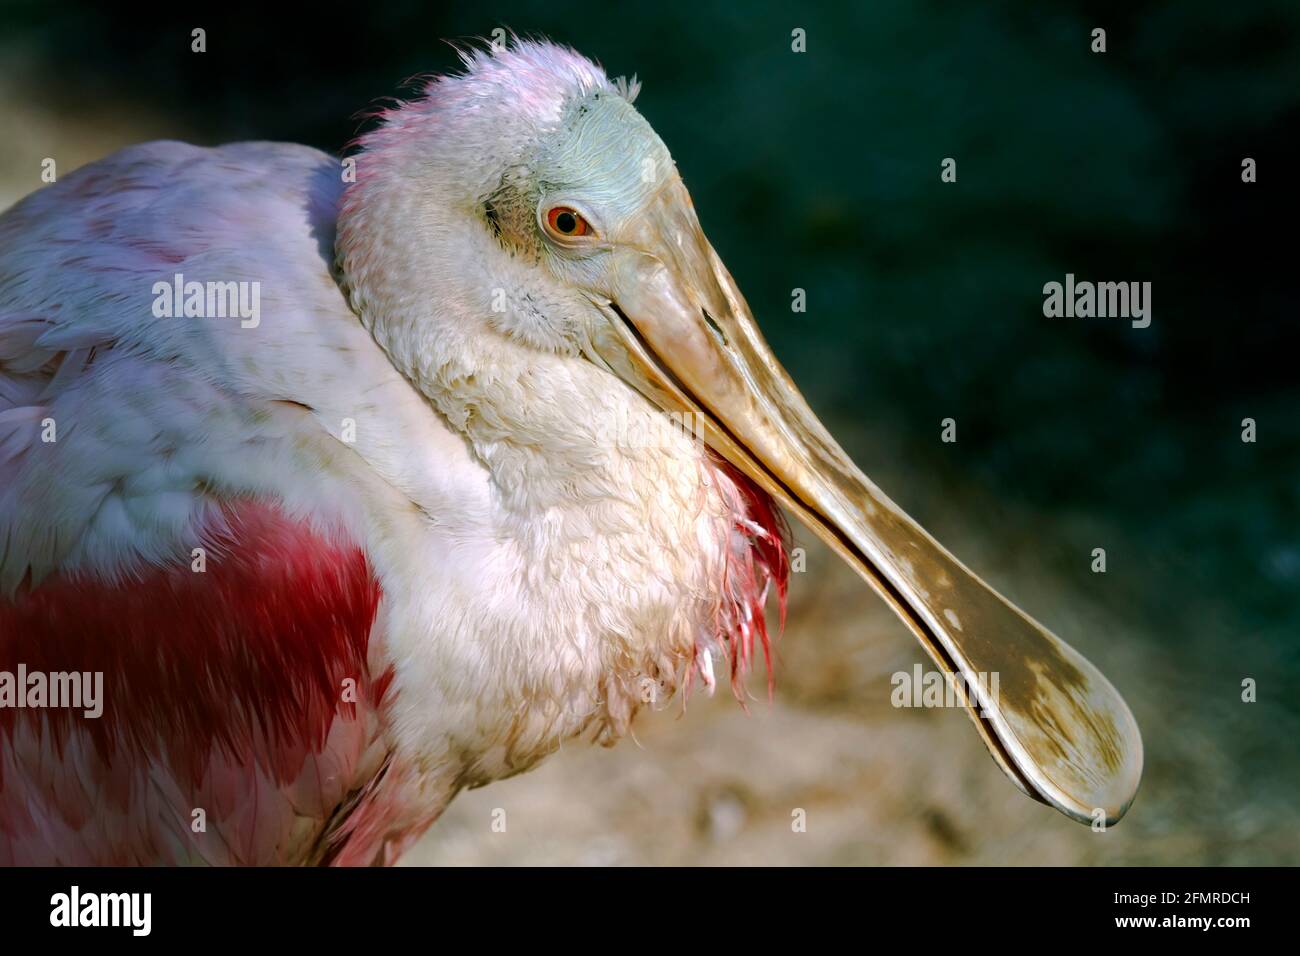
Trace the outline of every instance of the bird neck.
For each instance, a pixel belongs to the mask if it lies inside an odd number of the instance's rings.
[[[708,457],[700,437],[671,419],[617,379],[579,357],[541,353],[506,342],[494,342],[488,361],[443,361],[420,387],[454,429],[460,432],[492,476],[505,513],[522,522],[539,521],[552,526],[557,515],[572,518],[572,528],[579,536],[602,532],[621,533],[632,527],[660,538],[666,546],[683,545],[678,539],[694,532],[694,521],[700,510]]]
[[[718,465],[688,422],[675,422],[618,379],[574,352],[521,341],[500,329],[492,318],[491,290],[500,284],[500,253],[481,242],[485,234],[437,183],[386,182],[383,160],[371,160],[370,179],[349,189],[339,220],[340,280],[354,308],[395,367],[422,393],[488,474],[494,506],[489,516],[505,565],[515,570],[519,606],[531,609],[523,628],[545,648],[542,658],[569,644],[592,646],[610,731],[617,737],[638,705],[642,678],[677,687],[695,666],[707,684],[713,684],[712,660],[731,656],[733,678],[743,674],[757,636],[765,639],[761,622],[768,585],[785,566],[774,514],[767,497]]]

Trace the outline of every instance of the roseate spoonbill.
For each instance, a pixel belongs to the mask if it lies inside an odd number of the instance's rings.
[[[354,166],[307,147],[252,142],[209,149],[162,141],[125,149],[29,196],[0,218],[0,665],[12,692],[0,715],[0,863],[391,862],[460,791],[530,768],[567,738],[618,739],[653,686],[672,693],[724,663],[738,682],[757,645],[766,650],[763,604],[774,584],[784,610],[787,564],[776,502],[795,514],[860,573],[910,626],[936,664],[954,675],[999,674],[997,696],[972,683],[964,699],[989,752],[1020,789],[1083,821],[1120,818],[1133,797],[1141,770],[1141,739],[1126,704],[1092,665],[990,589],[886,498],[832,441],[765,344],[738,289],[705,237],[668,150],[631,104],[637,85],[611,81],[592,61],[547,42],[515,40],[505,49],[466,52],[464,74],[435,80],[361,139]],[[54,698],[78,674],[103,675],[102,716],[92,718]],[[655,428],[670,414],[700,430]]]

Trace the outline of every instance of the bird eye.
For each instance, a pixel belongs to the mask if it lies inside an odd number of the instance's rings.
[[[575,237],[588,235],[592,230],[586,219],[575,210],[569,207],[559,206],[550,209],[546,215],[546,221],[551,231],[560,236],[567,237]]]

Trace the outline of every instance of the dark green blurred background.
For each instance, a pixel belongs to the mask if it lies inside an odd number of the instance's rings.
[[[1181,768],[1159,746],[1194,724],[1246,793],[1257,787],[1294,795],[1300,779],[1296,731],[1300,710],[1300,397],[1294,188],[1300,108],[1300,5],[1293,0],[1240,3],[826,3],[808,7],[776,3],[351,3],[275,13],[271,4],[148,7],[12,1],[0,5],[0,77],[53,114],[91,115],[127,104],[169,135],[209,144],[244,138],[296,140],[336,152],[362,128],[359,114],[413,75],[457,68],[446,38],[481,37],[500,25],[564,42],[645,84],[637,105],[673,151],[708,232],[785,364],[866,471],[937,536],[984,540],[989,560],[968,559],[1014,600],[1021,585],[1005,568],[1040,567],[1061,579],[1074,603],[1108,608],[1125,628],[1081,643],[1132,701],[1146,732],[1150,779],[1177,781]],[[1153,324],[1144,330],[1117,319],[1045,319],[1041,287],[1070,271],[1081,279],[1153,282]],[[1137,642],[1149,665],[1140,677],[1107,667],[1108,643]],[[1192,808],[1193,794],[1169,813],[1170,827],[1231,808]],[[1265,711],[1240,704],[1240,680],[1255,677]],[[207,29],[207,54],[189,52],[191,27]],[[1142,705],[1152,679],[1164,682],[1160,709]],[[1092,548],[1107,548],[1108,574],[1090,573]],[[942,158],[957,159],[958,183],[940,183]],[[958,443],[940,443],[940,420],[957,420]],[[1109,52],[1091,53],[1089,32],[1105,27]],[[1241,183],[1242,158],[1256,158],[1259,182]],[[1028,606],[1073,642],[1071,623]],[[1242,418],[1258,421],[1258,443],[1240,441]],[[791,53],[792,28],[806,29],[808,53]],[[791,289],[807,290],[807,313],[791,313]]]

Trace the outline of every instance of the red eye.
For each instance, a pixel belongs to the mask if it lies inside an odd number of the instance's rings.
[[[574,209],[560,206],[550,209],[546,214],[547,223],[551,230],[558,235],[568,237],[584,236],[591,232],[591,228],[587,221]]]

